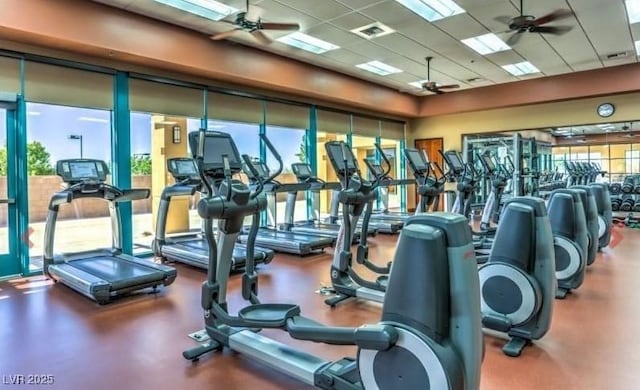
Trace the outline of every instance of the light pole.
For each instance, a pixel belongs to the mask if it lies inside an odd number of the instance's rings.
[[[80,148],[80,157],[82,160],[83,156],[83,137],[82,135],[72,134],[68,136],[68,139],[73,140],[79,140]]]

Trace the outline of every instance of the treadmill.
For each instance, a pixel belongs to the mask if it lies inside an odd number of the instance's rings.
[[[404,224],[405,220],[409,218],[412,214],[404,212],[393,212],[389,210],[389,187],[394,186],[403,186],[414,184],[414,180],[408,179],[394,179],[386,173],[380,164],[366,159],[364,161],[372,178],[377,178],[380,182],[378,189],[379,199],[382,204],[382,210],[374,210],[371,215],[371,219],[375,224],[379,218],[395,219]]]
[[[272,180],[263,182],[264,192],[267,198],[267,208],[268,226],[260,228],[255,241],[256,245],[262,247],[271,249],[275,251],[300,255],[307,255],[324,251],[324,248],[330,247],[335,244],[336,238],[332,236],[315,235],[311,233],[301,233],[282,230],[278,229],[275,217],[276,213],[277,193],[291,193],[308,190],[309,183],[280,183],[274,179]],[[266,180],[270,176],[268,166],[263,162],[256,162],[253,165],[258,174],[261,178]],[[245,166],[245,173],[253,185],[258,185],[256,177]],[[239,237],[241,243],[246,244],[248,237],[246,234]],[[286,215],[285,220],[290,218]],[[269,142],[265,137],[265,142]]]
[[[154,293],[159,285],[169,286],[175,279],[177,275],[176,269],[165,265],[157,264],[122,253],[122,236],[119,203],[148,198],[150,194],[149,189],[121,189],[105,183],[109,171],[106,163],[100,160],[86,159],[69,159],[56,162],[56,172],[67,185],[65,189],[56,193],[52,196],[46,221],[43,262],[43,269],[47,276],[55,281],[60,282],[101,304],[105,304],[115,297],[147,288],[154,288]],[[102,199],[108,202],[112,228],[113,243],[112,248],[100,249],[75,253],[54,255],[54,243],[55,227],[60,205],[67,204],[82,198]]]
[[[309,233],[317,235],[325,235],[337,239],[338,234],[340,227],[340,223],[332,223],[329,221],[322,222],[320,214],[320,190],[331,190],[334,196],[341,190],[341,184],[336,182],[327,182],[314,175],[308,163],[293,163],[291,168],[299,183],[304,183],[309,185],[307,191],[311,192],[310,202],[312,215],[312,219],[305,221],[294,221],[295,204],[298,192],[290,192],[287,194],[286,211],[285,215],[287,219],[282,227],[284,230],[302,233]],[[368,228],[367,236],[375,236],[377,232],[375,225]],[[354,243],[360,239],[360,229],[356,229],[353,238]]]
[[[201,191],[202,185],[194,160],[190,158],[172,158],[167,160],[167,167],[169,172],[174,178],[176,183],[165,188],[161,195],[156,223],[156,232],[152,247],[155,256],[165,260],[183,263],[207,270],[209,259],[209,250],[205,237],[200,233],[190,233],[170,236],[166,235],[167,218],[171,200],[175,197],[182,196],[191,196],[197,191]],[[231,271],[238,271],[244,268],[246,261],[246,246],[238,244],[234,248],[231,267]],[[254,251],[254,259],[257,264],[268,264],[274,258],[274,251],[256,247]]]

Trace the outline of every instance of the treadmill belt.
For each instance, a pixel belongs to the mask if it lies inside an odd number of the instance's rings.
[[[109,282],[112,285],[111,290],[118,290],[137,285],[157,281],[161,282],[165,277],[165,273],[158,270],[111,256],[96,256],[94,257],[68,262],[68,264],[76,268]]]
[[[178,244],[191,249],[199,251],[206,254],[208,253],[208,245],[205,239],[195,239],[193,240],[180,241]],[[271,260],[273,257],[273,251],[258,247],[254,247],[254,257],[255,261],[259,262]],[[233,257],[236,262],[240,261],[244,263],[246,260],[246,246],[237,244],[234,247]]]

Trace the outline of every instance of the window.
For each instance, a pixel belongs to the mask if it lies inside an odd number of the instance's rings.
[[[29,181],[29,223],[33,231],[31,238],[33,245],[29,250],[32,272],[42,267],[41,258],[43,254],[44,230],[49,201],[52,195],[64,187],[60,177],[55,174],[55,165],[58,160],[74,158],[90,158],[103,160],[111,167],[111,112],[106,110],[72,107],[38,103],[27,103],[27,154]],[[111,226],[107,202],[91,198],[75,200],[72,204],[60,206],[56,228],[54,248],[55,252],[77,252],[112,246]]]
[[[111,111],[113,104],[113,79],[112,75],[26,61],[24,68],[24,90],[27,113],[26,125],[27,129],[28,193],[29,226],[34,230],[30,238],[34,245],[29,249],[30,271],[40,270],[43,251],[44,227],[49,199],[53,193],[63,188],[61,180],[55,173],[56,160],[81,157],[100,159],[111,165]],[[74,252],[112,246],[112,232],[107,203],[96,199],[81,199],[60,207],[55,235],[54,252]]]
[[[132,188],[151,188],[151,199],[133,202],[133,238],[134,254],[149,253],[155,232],[157,213],[162,192],[168,186],[174,183],[167,170],[167,160],[171,158],[191,156],[188,141],[188,133],[199,130],[203,113],[203,91],[196,88],[190,88],[136,79],[130,79],[130,106],[132,111],[130,119],[131,167]],[[167,234],[178,234],[200,229],[200,219],[195,208],[198,197],[177,197],[171,201],[167,219]],[[178,133],[180,138],[175,138],[174,133]]]
[[[626,169],[626,173],[635,174],[640,173],[640,150],[634,150],[630,151],[626,151],[625,153]]]

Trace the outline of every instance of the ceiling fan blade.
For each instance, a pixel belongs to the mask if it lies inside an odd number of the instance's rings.
[[[504,42],[509,46],[513,46],[513,45],[517,44],[520,39],[522,35],[522,32],[518,31],[514,33]]]
[[[267,30],[279,30],[292,31],[296,31],[300,29],[300,25],[296,23],[279,23],[261,22],[260,25],[260,29]]]
[[[548,23],[554,21],[564,19],[574,15],[572,11],[564,9],[559,9],[552,12],[548,14],[538,18],[532,21],[532,24],[537,26]]]
[[[210,37],[213,40],[221,40],[233,35],[237,32],[243,30],[240,28],[237,28],[230,30],[216,34]]]
[[[502,16],[498,16],[493,18],[495,21],[508,25],[510,22],[512,18],[508,16],[504,16],[504,15]]]
[[[455,89],[460,88],[460,85],[456,84],[451,84],[447,85],[438,85],[437,88],[440,89]]]
[[[561,35],[564,34],[572,29],[572,26],[538,26],[529,31],[532,31],[530,32],[545,33],[557,35]]]
[[[270,44],[274,41],[263,32],[264,31],[259,30],[255,30],[251,32],[251,34],[256,40],[265,45],[268,45]]]

